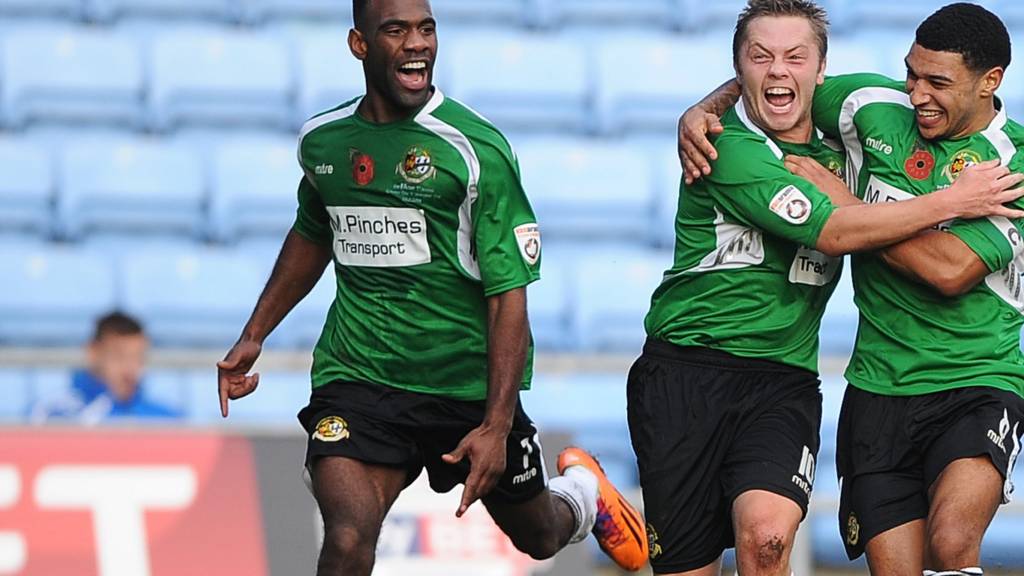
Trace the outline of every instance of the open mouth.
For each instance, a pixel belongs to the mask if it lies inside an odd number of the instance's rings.
[[[783,87],[772,87],[765,90],[764,97],[772,112],[779,113],[785,113],[790,111],[792,105],[795,100],[795,93],[792,89]]]
[[[917,109],[915,111],[919,125],[926,128],[931,128],[937,126],[941,121],[943,116],[943,112],[939,110]]]
[[[407,62],[398,67],[397,77],[401,86],[407,90],[412,91],[420,91],[427,88],[428,79],[428,63],[424,60],[417,60]]]

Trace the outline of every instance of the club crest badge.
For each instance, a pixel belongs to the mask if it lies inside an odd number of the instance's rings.
[[[435,177],[436,173],[436,168],[433,164],[432,158],[428,150],[419,146],[414,146],[407,151],[405,157],[396,167],[396,174],[400,176],[407,182],[411,184],[419,184]]]

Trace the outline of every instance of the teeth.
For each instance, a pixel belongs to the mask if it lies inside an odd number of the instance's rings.
[[[930,111],[918,110],[918,115],[927,118],[931,118],[938,117],[941,113],[937,111]]]
[[[417,62],[410,62],[405,64],[400,67],[401,70],[411,70],[409,71],[418,70],[424,70],[427,66],[426,62],[419,61]]]
[[[788,95],[793,94],[791,90],[787,88],[776,87],[767,89],[766,93],[769,95]]]

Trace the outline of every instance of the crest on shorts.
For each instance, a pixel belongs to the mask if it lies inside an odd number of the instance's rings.
[[[662,554],[662,548],[658,542],[659,537],[652,524],[647,523],[646,527],[649,550],[649,557],[652,561]]]
[[[954,182],[963,171],[968,167],[977,164],[981,162],[981,156],[977,153],[971,150],[961,150],[955,154],[948,165],[943,170],[943,174],[950,182]]]
[[[407,151],[403,160],[399,162],[396,168],[396,173],[400,176],[407,182],[411,184],[419,184],[434,177],[436,173],[436,168],[433,164],[432,158],[429,152],[426,148],[419,146],[413,146]]]
[[[851,546],[856,546],[859,541],[860,531],[860,526],[855,514],[851,512],[848,517],[846,533],[846,543]]]
[[[329,416],[322,419],[317,423],[315,431],[312,435],[312,439],[319,440],[325,442],[336,442],[343,439],[349,438],[350,434],[346,421],[340,417],[334,416]]]

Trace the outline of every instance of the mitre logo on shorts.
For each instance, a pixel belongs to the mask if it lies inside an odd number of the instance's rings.
[[[1004,414],[998,425],[998,434],[994,431],[990,429],[987,433],[989,439],[1006,454],[1005,439],[1010,430],[1010,423],[1008,415],[1008,411],[1004,408]]]
[[[769,205],[770,210],[787,221],[793,224],[802,224],[806,222],[810,216],[812,207],[810,202],[806,196],[798,189],[794,186],[790,185],[779,191],[772,199]]]
[[[536,264],[539,258],[541,250],[541,239],[539,227],[536,223],[529,223],[515,227],[514,232],[517,243],[522,257],[531,266]]]
[[[423,211],[415,208],[398,208],[371,206],[327,206],[334,238],[334,254],[338,263],[344,265],[372,267],[402,267],[422,264],[431,262],[431,254],[427,236],[427,224]]]
[[[804,445],[798,472],[792,476],[791,481],[796,485],[809,497],[813,486],[815,470],[815,458],[808,447]]]
[[[312,439],[327,442],[336,442],[350,437],[348,426],[345,420],[336,416],[329,416],[321,419],[317,424],[315,430],[312,435]]]

